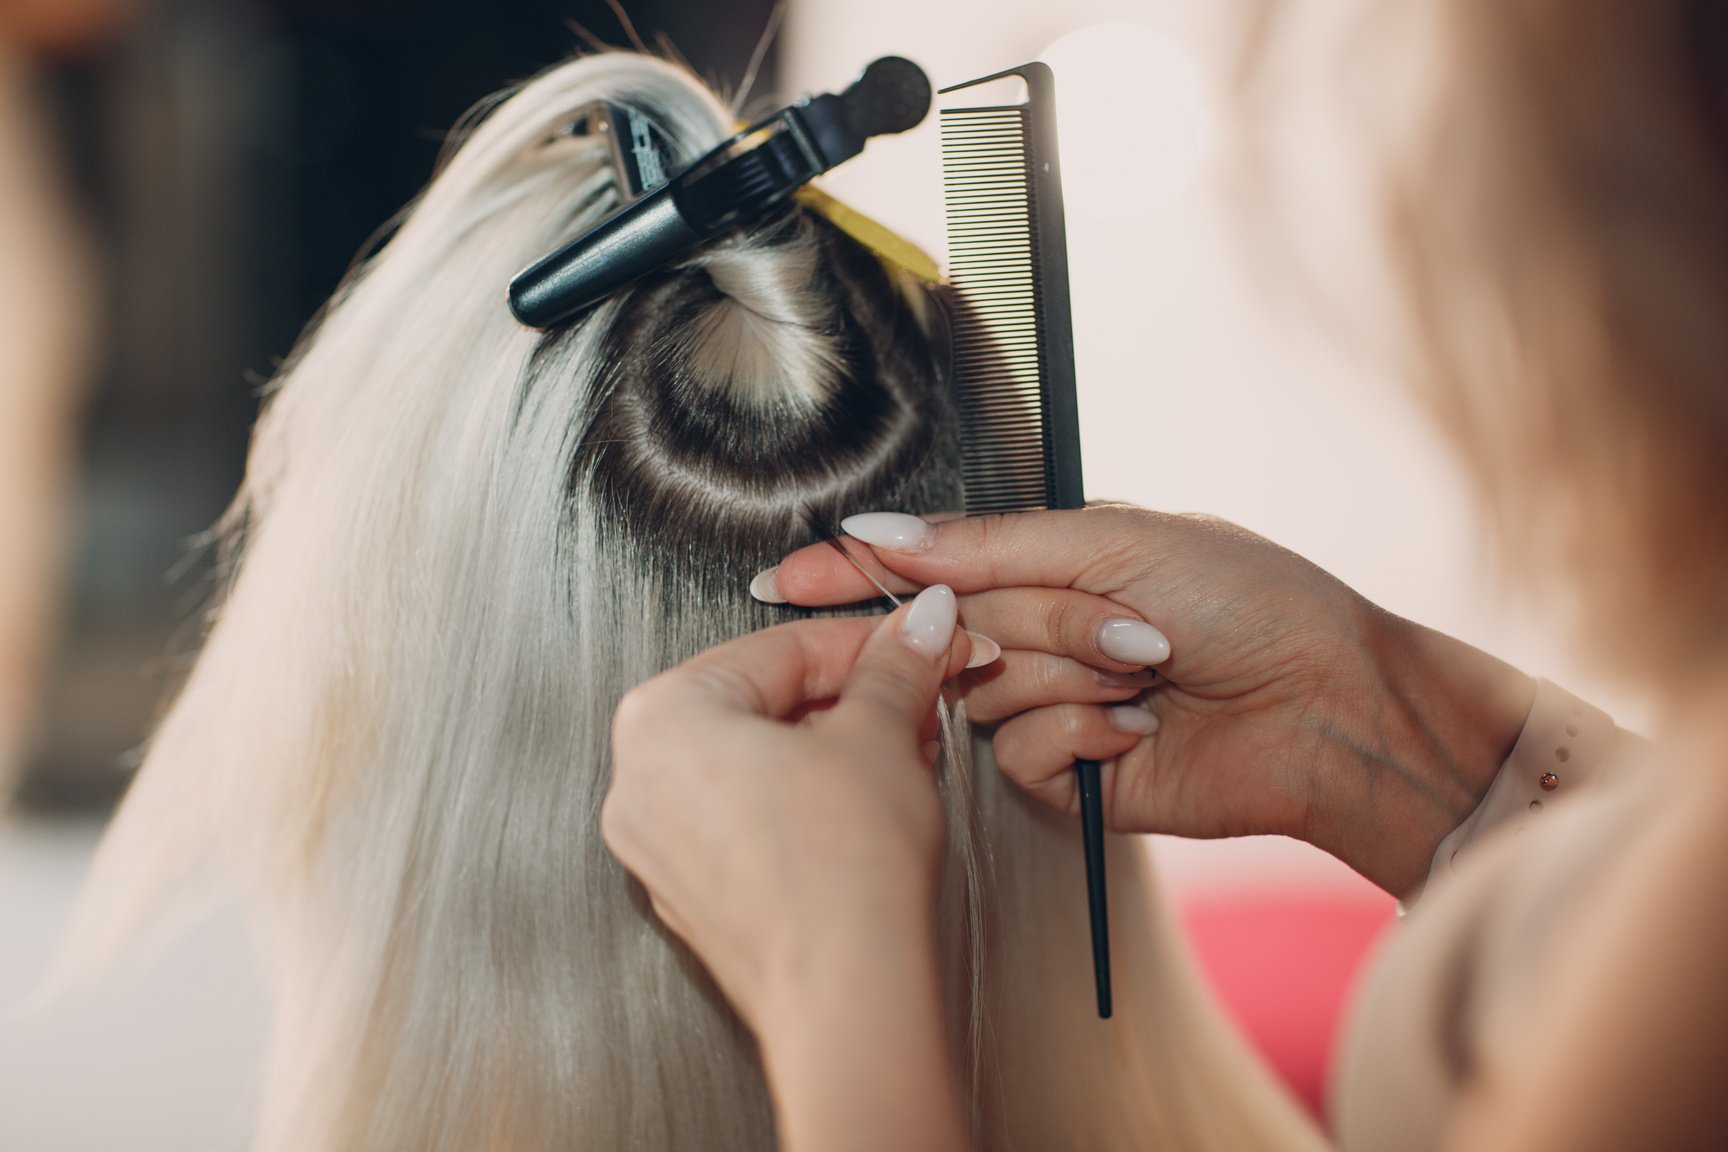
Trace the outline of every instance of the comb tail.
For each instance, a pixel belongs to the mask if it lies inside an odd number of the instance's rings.
[[[1113,1013],[1107,908],[1107,889],[1104,852],[1100,768],[1098,761],[1083,760],[1075,763],[1080,794],[1092,948],[1098,1016],[1102,1019],[1110,1019]]]

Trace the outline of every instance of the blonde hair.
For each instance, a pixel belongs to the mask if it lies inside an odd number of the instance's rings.
[[[580,108],[599,100],[633,104],[655,120],[687,161],[728,132],[729,114],[685,73],[649,58],[604,53],[540,76],[473,127],[390,241],[338,294],[280,374],[254,437],[246,480],[224,527],[236,560],[202,655],[99,853],[79,940],[101,952],[166,889],[213,859],[255,893],[280,999],[259,1146],[268,1152],[376,1149],[756,1149],[773,1145],[772,1113],[750,1039],[691,956],[663,930],[597,834],[611,710],[631,684],[716,642],[785,617],[745,593],[751,574],[809,538],[805,521],[868,507],[958,507],[957,426],[932,299],[817,216],[799,209],[658,273],[548,336],[521,328],[503,306],[509,275],[614,208],[620,199],[603,143],[568,131]],[[980,744],[975,779],[963,735],[941,768],[951,837],[942,908],[953,1036],[964,1062],[980,1147],[1300,1146],[1309,1130],[1215,1014],[1175,944],[1136,843],[1112,844],[1120,1018],[1093,1020],[1079,847],[1074,826],[1003,783]]]
[[[1728,328],[1721,317],[1728,295],[1728,33],[1719,5],[1693,0],[1581,5],[1553,0],[1463,0],[1435,6],[1445,33],[1445,78],[1418,139],[1428,143],[1392,173],[1388,222],[1411,302],[1430,403],[1472,463],[1508,558],[1534,586],[1574,588],[1580,634],[1600,637],[1602,621],[1612,621],[1614,642],[1591,653],[1639,675],[1678,676],[1728,643],[1728,601],[1721,593],[1728,548]]]

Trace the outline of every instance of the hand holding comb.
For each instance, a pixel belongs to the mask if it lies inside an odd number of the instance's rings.
[[[1084,505],[1064,217],[1057,149],[1053,77],[1047,65],[1036,62],[941,90],[945,96],[1016,77],[1025,83],[1025,101],[945,108],[940,111],[945,212],[953,299],[954,379],[960,406],[965,504],[967,514],[1079,508]],[[1112,1001],[1099,763],[1081,760],[1077,766],[1098,1012],[1106,1020],[1112,1013]]]

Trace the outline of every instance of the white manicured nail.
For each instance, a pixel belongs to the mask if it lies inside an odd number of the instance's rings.
[[[1157,716],[1148,710],[1136,705],[1123,705],[1107,709],[1107,717],[1112,726],[1122,732],[1140,735],[1152,735],[1158,731],[1159,723]]]
[[[869,545],[897,551],[917,551],[928,547],[934,540],[935,530],[931,525],[916,516],[893,512],[872,512],[847,517],[840,522],[845,533]]]
[[[968,669],[984,666],[994,662],[1000,657],[1001,651],[1000,646],[992,639],[982,634],[968,630],[972,645],[971,655],[966,665]]]
[[[774,581],[778,566],[767,569],[757,574],[749,583],[749,593],[755,599],[761,602],[771,604],[783,604],[788,601],[778,591]]]
[[[957,601],[949,586],[937,584],[926,588],[913,599],[901,624],[901,637],[910,647],[932,660],[941,659],[950,645],[957,620]]]
[[[1169,641],[1159,629],[1142,621],[1127,619],[1110,619],[1100,629],[1098,639],[1099,648],[1105,655],[1125,663],[1147,666],[1159,664],[1168,659],[1171,651]]]

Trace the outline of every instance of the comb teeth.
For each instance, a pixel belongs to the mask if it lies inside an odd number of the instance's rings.
[[[1031,102],[1025,105],[943,109],[940,114],[950,275],[955,294],[953,326],[954,370],[960,409],[966,511],[971,514],[1079,506],[1082,502],[1062,214],[1054,162],[1053,127],[1033,122],[1049,111],[1039,103],[1048,94],[1027,74]]]

